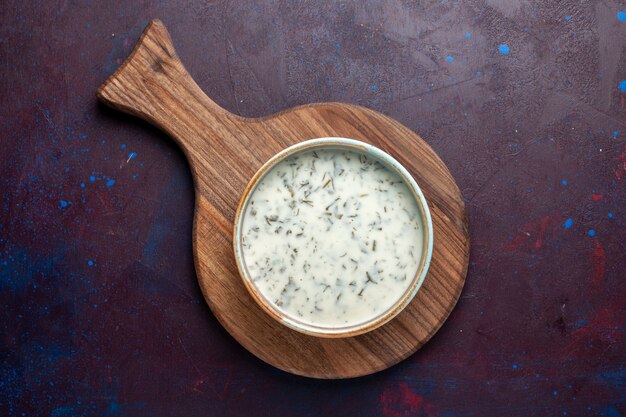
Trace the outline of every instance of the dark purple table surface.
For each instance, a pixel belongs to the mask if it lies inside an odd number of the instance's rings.
[[[626,4],[608,0],[531,2],[527,0],[294,2],[20,2],[12,0],[0,7],[0,187],[0,416],[563,416],[626,416],[626,188]],[[466,200],[472,240],[469,274],[460,301],[441,331],[419,352],[387,371],[354,380],[320,381],[293,376],[274,369],[252,356],[222,329],[201,297],[193,266],[191,238],[194,197],[190,170],[182,153],[168,137],[146,123],[105,108],[96,101],[95,90],[127,56],[143,28],[152,17],[160,17],[169,28],[182,61],[206,93],[225,108],[245,116],[261,116],[308,102],[339,101],[365,105],[394,117],[418,133],[439,153],[454,175]]]

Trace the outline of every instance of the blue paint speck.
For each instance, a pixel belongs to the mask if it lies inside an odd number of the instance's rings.
[[[77,413],[76,409],[72,406],[64,406],[56,408],[51,412],[50,417],[71,417],[77,415]],[[21,415],[25,415],[27,414],[23,414]],[[51,398],[53,397],[48,397]]]
[[[626,92],[626,80],[621,80],[618,85],[618,89],[619,88],[621,92]]]
[[[567,21],[571,20],[572,16],[570,15],[566,15],[565,17],[566,21]]]
[[[60,200],[60,207],[63,208],[64,208],[69,205],[69,202],[68,202],[64,200]]]
[[[93,266],[94,264],[92,260],[88,260],[87,264],[90,266]]]
[[[137,157],[137,153],[136,152],[132,152],[128,154],[128,161],[136,157]]]
[[[84,133],[80,135],[81,139],[87,139],[88,137],[88,135]]]
[[[609,212],[608,215],[608,217],[612,219],[613,217],[614,219],[614,216],[612,212]]]
[[[508,45],[506,44],[500,44],[498,47],[499,52],[504,55],[508,55],[510,53],[510,49]]]
[[[480,77],[482,75],[481,71],[477,71],[476,74],[477,77]]]
[[[372,85],[371,88],[372,91],[376,91],[377,90],[377,86],[376,85]]]
[[[465,35],[466,39],[471,39],[471,35],[468,31]]]
[[[89,178],[91,182],[94,182],[96,179],[96,177],[92,175],[93,176],[89,176],[91,177]]]
[[[588,231],[588,235],[593,237],[594,236],[596,235],[596,231],[593,229],[591,229]]]
[[[613,136],[617,138],[618,136],[619,138],[619,131],[614,131],[613,134]]]
[[[126,148],[126,144],[121,144],[121,149],[125,149]]]
[[[613,405],[609,405],[606,410],[606,411],[605,415],[608,417],[621,417],[621,415],[617,409]]]
[[[562,180],[562,185],[567,185],[568,184],[567,180]]]
[[[513,364],[512,367],[514,369],[518,369],[518,364]]]
[[[106,183],[107,187],[110,187],[114,185],[115,184],[115,180],[111,179],[109,179]]]
[[[109,414],[112,413],[117,413],[120,409],[120,404],[116,401],[114,400],[113,402],[112,400],[109,406]]]
[[[558,391],[557,390],[553,390],[553,396],[556,396],[554,397],[558,396]]]
[[[625,12],[621,10],[617,12],[617,17],[619,21],[626,21],[626,12]]]
[[[84,182],[80,184],[81,189],[82,188],[85,188],[85,183]]]
[[[455,59],[451,56],[447,56],[446,58],[447,62],[453,62],[454,60]]]
[[[576,322],[574,327],[578,329],[584,327],[589,324],[589,321],[585,319],[581,319]]]
[[[567,229],[571,228],[573,224],[573,220],[572,218],[568,218],[565,222],[564,224],[564,228]]]

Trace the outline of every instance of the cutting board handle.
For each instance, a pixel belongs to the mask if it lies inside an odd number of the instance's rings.
[[[228,112],[205,95],[184,67],[176,53],[169,34],[163,23],[157,19],[153,19],[145,29],[130,55],[117,71],[100,86],[97,92],[97,97],[106,104],[112,107],[139,117],[157,126],[169,134],[178,142],[190,159],[201,150],[207,151],[207,147],[211,147],[212,139],[225,140],[224,135],[219,133],[235,124],[243,124],[245,119]]]

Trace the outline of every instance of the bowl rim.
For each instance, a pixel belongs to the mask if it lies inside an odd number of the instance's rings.
[[[431,214],[426,199],[414,178],[402,164],[386,152],[370,144],[358,140],[338,137],[324,137],[303,141],[288,147],[277,153],[262,165],[247,184],[239,202],[235,215],[233,234],[233,249],[239,274],[248,292],[259,306],[274,319],[280,323],[292,329],[308,335],[329,338],[353,337],[371,331],[385,324],[398,315],[413,299],[421,287],[429,269],[432,255],[434,238]],[[370,320],[351,325],[338,327],[316,326],[296,320],[282,312],[262,295],[252,280],[246,266],[244,258],[241,237],[244,210],[253,191],[264,175],[280,162],[294,154],[318,148],[342,148],[355,150],[371,155],[401,176],[411,190],[419,208],[424,225],[423,230],[424,242],[419,266],[411,284],[400,298],[388,309],[383,313]]]

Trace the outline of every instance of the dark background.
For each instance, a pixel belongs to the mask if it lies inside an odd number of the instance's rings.
[[[0,192],[0,416],[473,416],[626,416],[626,192],[626,13],[626,3],[613,1],[470,0],[466,1],[209,1],[21,2],[12,0],[0,7]],[[372,376],[347,381],[318,381],[289,375],[264,364],[239,346],[219,325],[202,299],[193,268],[191,237],[194,198],[189,168],[181,151],[166,136],[145,123],[98,105],[94,91],[126,58],[145,25],[156,16],[166,23],[182,61],[207,94],[231,112],[256,117],[313,101],[341,101],[365,105],[398,119],[423,137],[441,156],[456,178],[467,204],[472,240],[469,274],[459,304],[439,333],[422,350],[395,367]]]

